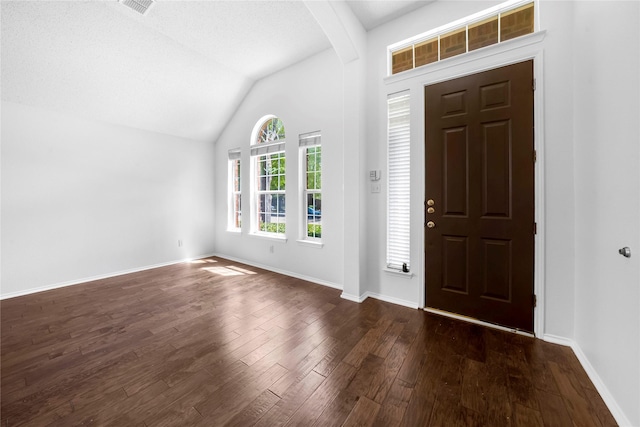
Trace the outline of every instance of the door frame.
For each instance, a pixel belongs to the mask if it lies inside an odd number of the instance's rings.
[[[411,167],[419,170],[414,176],[418,182],[412,183],[411,192],[412,206],[411,229],[416,230],[418,226],[423,227],[418,244],[419,252],[412,250],[412,265],[420,265],[420,271],[416,272],[419,285],[418,294],[418,308],[425,308],[425,240],[423,204],[426,196],[425,191],[425,105],[424,92],[426,86],[533,59],[533,73],[536,84],[534,95],[534,148],[537,154],[537,160],[534,166],[535,203],[534,212],[534,219],[537,225],[537,232],[534,239],[534,292],[537,298],[537,304],[534,308],[534,334],[538,337],[543,337],[545,330],[544,326],[545,312],[545,193],[544,112],[544,69],[543,65],[545,29],[528,35],[412,70],[385,78],[384,82],[387,95],[408,90],[411,95],[411,145],[413,161]],[[420,256],[419,260],[413,257]]]

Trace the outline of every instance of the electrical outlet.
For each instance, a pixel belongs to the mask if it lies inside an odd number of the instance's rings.
[[[179,239],[178,242],[178,247],[182,247],[183,245],[183,241]]]
[[[274,253],[274,246],[272,245],[270,245],[269,250],[270,253]]]

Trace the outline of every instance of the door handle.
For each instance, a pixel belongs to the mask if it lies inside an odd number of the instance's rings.
[[[430,222],[427,222],[426,226],[428,227],[426,228],[433,229],[435,227],[435,223],[433,221],[429,221]]]
[[[627,258],[630,258],[631,254],[630,248],[628,247],[624,247],[618,250],[619,254],[620,254]]]

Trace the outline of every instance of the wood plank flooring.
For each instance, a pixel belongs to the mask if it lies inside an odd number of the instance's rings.
[[[571,349],[371,299],[359,304],[340,299],[340,291],[218,258],[209,258],[1,301],[1,426],[64,426],[83,425],[116,426],[610,426],[616,424]]]

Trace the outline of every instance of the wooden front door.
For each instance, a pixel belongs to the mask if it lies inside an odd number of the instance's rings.
[[[533,332],[534,225],[533,66],[532,60],[425,87],[426,199],[425,203],[426,265],[426,306],[526,331]]]

